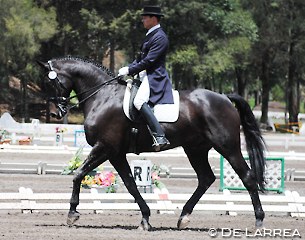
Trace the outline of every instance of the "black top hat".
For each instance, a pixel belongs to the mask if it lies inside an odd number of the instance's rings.
[[[147,15],[160,16],[164,16],[161,12],[161,8],[159,6],[155,6],[147,5],[148,6],[144,6],[143,11],[141,14],[142,16]]]

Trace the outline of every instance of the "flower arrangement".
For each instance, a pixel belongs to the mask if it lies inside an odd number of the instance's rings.
[[[72,157],[68,163],[68,167],[67,165],[63,170],[61,174],[66,175],[72,174],[76,169],[82,165],[83,161],[82,157],[83,153],[83,147],[80,147],[76,152],[73,157]]]
[[[117,178],[113,172],[111,171],[103,171],[103,169],[101,169],[97,168],[84,177],[84,178],[81,183],[81,187],[85,188],[98,187],[105,188],[106,192],[107,193],[111,193],[116,192],[117,186]],[[83,159],[83,147],[80,147],[75,154],[70,160],[67,166],[63,169],[62,174],[64,175],[68,175],[73,173],[77,168],[81,166],[84,160]]]
[[[63,133],[67,131],[67,128],[58,126],[58,127],[55,128],[56,133]]]
[[[94,176],[86,175],[84,179],[83,179],[81,183],[81,187],[88,188],[97,187],[95,188],[102,187],[100,188],[105,188],[106,193],[115,193],[117,189],[117,178],[113,172],[111,171],[101,171]]]
[[[116,192],[118,183],[117,176],[111,171],[105,171],[101,168],[98,168],[93,171],[84,177],[81,183],[81,187],[86,188],[93,188],[91,187],[100,188],[104,188],[107,193],[111,193]],[[154,164],[151,170],[151,175],[152,183],[154,187],[161,190],[166,188],[165,184],[159,179],[161,179],[160,175],[165,173],[168,177],[169,173],[169,168],[164,165],[158,165]],[[80,147],[75,154],[70,160],[67,166],[63,169],[62,174],[66,175],[71,174],[79,167],[83,164],[83,147]]]
[[[0,140],[1,140],[7,135],[7,131],[4,129],[0,129]]]
[[[31,141],[32,141],[31,138],[32,137],[23,136],[25,137],[23,137],[20,139],[19,139],[18,143],[19,141],[19,145],[30,145]]]
[[[160,180],[160,174],[164,167],[162,165],[160,166],[154,164],[152,168],[151,179],[152,177],[152,182],[155,186],[156,188],[161,189],[166,188],[165,184],[161,181]]]
[[[7,130],[3,129],[0,129],[0,144],[4,144],[12,142],[11,141],[10,137],[9,139],[9,134]]]

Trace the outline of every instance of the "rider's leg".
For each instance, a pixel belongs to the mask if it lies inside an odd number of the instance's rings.
[[[142,114],[151,131],[154,143],[153,146],[155,151],[160,151],[162,147],[168,144],[169,144],[169,142],[166,138],[164,133],[159,123],[147,103],[149,99],[150,91],[150,89],[149,84],[147,76],[145,76],[142,81],[134,100],[134,105]]]
[[[155,151],[160,151],[162,147],[166,146],[166,145],[170,144],[168,140],[167,140],[163,131],[159,123],[153,113],[151,109],[148,105],[147,103],[143,103],[142,107],[141,107],[140,111],[144,117],[151,131],[151,132],[153,139],[154,142],[153,147]]]
[[[147,103],[149,100],[150,92],[150,88],[147,75],[141,79],[142,82],[134,99],[134,101],[133,103],[136,109],[140,111],[141,107],[142,107],[143,103]]]

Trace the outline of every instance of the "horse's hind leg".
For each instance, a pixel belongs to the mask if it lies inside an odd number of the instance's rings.
[[[107,160],[107,156],[103,150],[104,149],[101,144],[96,144],[91,151],[87,158],[81,166],[79,167],[74,175],[73,182],[73,188],[72,195],[70,201],[70,209],[68,214],[67,223],[69,225],[71,225],[79,219],[80,215],[76,210],[76,206],[77,207],[79,203],[79,199],[80,187],[82,179],[91,171]]]
[[[262,208],[262,206],[259,198],[258,189],[257,183],[254,174],[248,166],[243,157],[240,151],[236,151],[239,153],[237,154],[233,154],[226,156],[224,156],[229,162],[242,181],[244,185],[248,191],[250,195],[254,209],[256,220],[256,227],[261,227],[263,224],[263,220],[265,216],[265,214]]]
[[[189,159],[189,160],[197,175],[198,180],[198,184],[197,188],[191,197],[184,206],[177,224],[177,226],[180,230],[188,226],[189,220],[188,216],[192,213],[194,207],[198,202],[202,196],[215,180],[215,176],[208,161],[208,150],[203,150],[203,147],[194,149],[185,147],[184,149]]]
[[[125,185],[129,192],[134,198],[135,200],[138,204],[142,214],[142,219],[141,224],[139,228],[143,230],[150,230],[151,226],[149,222],[150,212],[150,210],[144,199],[143,199],[138,190],[129,165],[127,161],[126,157],[127,156],[122,154],[122,156],[114,156],[116,157],[110,159],[111,164],[112,164],[122,179]]]

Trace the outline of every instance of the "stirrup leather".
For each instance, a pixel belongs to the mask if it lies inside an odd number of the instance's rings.
[[[157,141],[156,137],[152,134],[151,134],[153,141],[153,145],[152,146],[156,152],[160,151],[161,149],[160,145]]]

